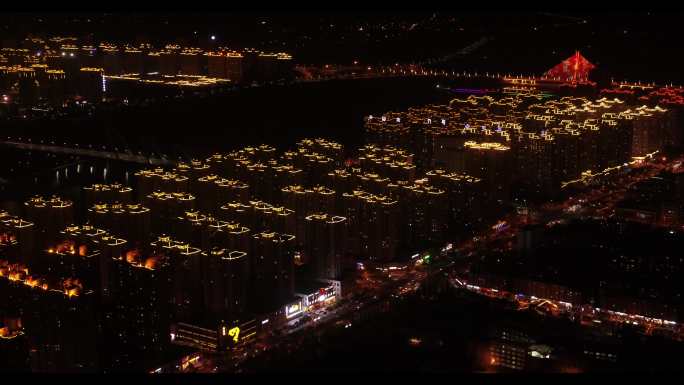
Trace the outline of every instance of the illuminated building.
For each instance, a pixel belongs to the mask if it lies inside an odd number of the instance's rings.
[[[527,350],[526,346],[504,342],[496,342],[492,343],[490,351],[491,357],[490,364],[492,365],[514,370],[522,370],[526,367],[527,355]]]
[[[80,51],[78,46],[74,44],[63,44],[57,52],[59,56],[56,59],[54,65],[49,62],[47,63],[50,68],[61,69],[65,71],[67,83],[67,89],[70,94],[80,89],[80,68],[84,67],[81,62],[80,56]]]
[[[576,51],[574,55],[555,66],[549,70],[544,74],[544,78],[555,79],[562,81],[570,81],[574,83],[579,82],[587,82],[589,74],[596,66],[592,64],[577,51]]]
[[[86,284],[90,287],[94,287],[97,281],[91,276],[96,276],[92,271],[95,265],[95,260],[99,259],[101,254],[99,250],[93,246],[100,241],[102,237],[107,235],[106,231],[87,225],[81,226],[73,225],[67,227],[61,231],[58,237],[59,240],[47,248],[47,255],[36,268],[40,272],[57,276],[80,277],[86,276]]]
[[[338,216],[330,216],[326,214],[313,214],[306,217],[305,232],[306,243],[304,252],[308,260],[312,261],[315,268],[315,274],[317,279],[329,279],[336,280],[340,279],[342,272],[342,263],[346,255],[347,248],[346,241],[347,233],[346,222],[346,218]]]
[[[225,52],[225,77],[231,81],[238,84],[245,82],[245,75],[246,69],[244,68],[246,64],[244,59],[244,55],[240,53],[236,52]]]
[[[60,56],[59,52],[51,51],[47,51],[44,55],[44,61],[51,69],[64,71],[62,62],[64,61],[64,57]]]
[[[215,353],[243,347],[253,341],[257,332],[256,320],[248,318],[241,320],[238,318],[230,318],[226,317],[215,322],[205,322],[200,324],[178,323],[171,325],[171,342],[178,345],[186,346],[203,351],[211,352]],[[200,355],[195,355],[188,360],[181,363],[181,368],[186,369],[188,365],[199,360]]]
[[[63,70],[48,69],[43,76],[43,79],[40,83],[40,90],[41,96],[52,104],[60,106],[66,97],[66,85],[65,74]]]
[[[379,174],[371,173],[367,173],[362,175],[357,175],[355,179],[356,181],[356,187],[362,190],[373,194],[380,195],[387,195],[389,190],[390,179]]]
[[[136,189],[138,193],[138,199],[142,199],[151,193],[159,191],[168,192],[185,192],[189,191],[189,177],[178,173],[165,171],[161,168],[157,168],[153,169],[143,170],[138,171],[133,175],[136,182]]]
[[[247,202],[249,199],[249,186],[243,182],[221,178],[215,181],[215,184],[217,191],[218,198],[216,206],[220,205],[224,203],[235,201],[242,202]]]
[[[204,308],[202,280],[202,259],[201,250],[185,242],[175,240],[167,236],[159,236],[155,241],[150,243],[152,254],[161,260],[167,260],[169,264],[173,290],[172,295],[174,319],[186,321],[202,314]]]
[[[294,297],[294,236],[270,232],[253,234],[250,254],[251,264],[250,268],[252,286],[250,290],[252,296],[249,300],[252,310],[257,312],[272,311],[289,302]]]
[[[302,147],[294,151],[286,152],[281,159],[283,163],[292,165],[303,170],[305,179],[303,184],[307,186],[315,186],[324,184],[327,174],[334,170],[336,161],[332,158],[315,152],[311,152],[307,147]]]
[[[250,230],[239,223],[220,220],[209,215],[205,215],[196,211],[188,211],[177,218],[177,222],[170,228],[170,232],[176,237],[189,242],[200,247],[203,252],[207,253],[214,248],[225,248],[231,250],[249,250],[249,236]]]
[[[94,184],[83,188],[85,199],[85,205],[89,208],[98,203],[119,203],[130,204],[132,201],[132,188],[116,183],[110,184]]]
[[[260,81],[269,81],[277,79],[278,71],[278,66],[279,62],[278,55],[274,53],[262,53],[257,54],[256,67],[256,79]]]
[[[489,196],[489,200],[501,204],[508,202],[510,195],[510,184],[512,164],[512,157],[509,147],[496,143],[488,143],[466,142],[464,146],[465,151],[463,163],[459,164],[455,171],[476,177],[482,179],[485,186],[484,190]]]
[[[165,49],[159,52],[159,72],[164,75],[174,75],[178,74],[179,68],[179,58],[178,52],[181,47],[175,46],[167,46]]]
[[[228,78],[226,70],[226,60],[224,52],[207,52],[204,54],[207,58],[207,71],[209,77],[220,78]]]
[[[270,165],[270,172],[272,173],[273,185],[271,190],[269,191],[274,202],[280,202],[282,198],[281,190],[286,186],[293,184],[303,184],[305,179],[304,171],[289,165],[277,165],[274,160]]]
[[[9,69],[6,65],[0,65],[0,90],[5,91],[10,90],[13,83],[11,77],[12,79],[10,67]]]
[[[567,186],[580,181],[584,181],[646,154],[650,154],[675,140],[672,128],[675,121],[674,114],[655,104],[664,101],[659,95],[643,99],[651,104],[638,107],[617,98],[611,99],[604,97],[594,100],[581,97],[548,98],[540,94],[519,93],[498,98],[472,95],[464,99],[454,99],[447,105],[430,105],[401,112],[386,113],[379,117],[368,117],[365,124],[367,140],[374,144],[362,149],[360,159],[362,168],[394,180],[404,179],[393,175],[386,165],[392,162],[397,163],[391,156],[381,156],[380,148],[390,145],[406,149],[415,155],[412,163],[420,172],[436,168],[468,175],[481,179],[486,201],[499,205],[507,203],[509,190],[517,192],[515,198],[539,200],[548,195],[554,196]],[[672,92],[662,91],[663,98],[675,98]]]
[[[246,311],[249,292],[250,274],[250,262],[246,252],[240,251],[229,251],[225,249],[214,248],[202,254],[203,287],[205,307],[212,316],[222,318],[229,316],[233,318],[240,316]]]
[[[283,188],[282,191],[283,198],[282,199],[284,206],[293,211],[296,218],[296,229],[294,233],[298,247],[300,250],[304,247],[305,239],[305,217],[307,216],[313,192],[299,185],[292,185]]]
[[[424,242],[430,242],[437,243],[443,241],[447,227],[449,210],[448,197],[444,190],[429,185],[422,181],[421,183],[401,185],[397,184],[390,185],[390,197],[400,202],[404,226],[401,240],[414,247]]]
[[[85,67],[80,69],[80,79],[78,89],[78,93],[86,99],[93,102],[100,102],[104,96],[104,70],[101,68],[95,68]]]
[[[247,163],[242,163],[243,167],[238,171],[241,175],[241,179],[246,181],[250,187],[250,196],[273,201],[273,191],[275,187],[273,183],[274,182],[273,178],[274,174],[269,166],[263,163]]]
[[[294,65],[293,61],[292,56],[286,53],[276,53],[276,73],[275,75],[276,79],[291,79],[294,75]]]
[[[102,52],[103,58],[103,65],[104,73],[108,75],[116,75],[120,74],[124,72],[123,59],[118,47],[115,45],[105,43],[101,43],[99,46],[100,52]]]
[[[227,226],[219,230],[216,235],[221,241],[225,248],[231,250],[246,251],[250,250],[250,229],[235,222],[228,222]]]
[[[11,371],[18,372],[28,372],[30,369],[29,352],[28,339],[23,330],[23,326],[21,322],[21,318],[17,316],[6,316],[0,317],[0,371],[7,372]]]
[[[10,249],[6,251],[8,254],[12,253],[11,246],[16,245],[16,253],[14,256],[14,260],[22,263],[27,266],[31,266],[35,263],[36,253],[40,246],[36,246],[35,232],[36,230],[34,224],[20,218],[9,216],[6,212],[0,211],[0,233],[2,233],[2,243],[6,246],[10,246]]]
[[[297,243],[300,248],[304,246],[306,237],[305,232],[305,217],[310,214],[319,213],[335,213],[337,209],[337,196],[334,190],[321,186],[310,189],[305,188],[300,185],[291,185],[282,189],[283,201],[283,205],[294,212],[296,219],[296,231]],[[303,260],[307,261],[306,255]]]
[[[179,61],[180,73],[188,75],[200,75],[203,71],[202,59],[203,59],[202,53],[202,49],[192,48],[185,48],[180,52],[179,57]]]
[[[339,281],[333,280],[322,279],[320,280],[305,282],[301,283],[297,288],[296,296],[300,298],[296,304],[300,305],[302,314],[319,308],[324,307],[333,302],[337,299],[341,298],[341,285]],[[294,309],[287,309],[286,314],[296,315]]]
[[[633,124],[633,136],[631,140],[632,145],[631,152],[632,157],[642,156],[659,150],[667,144],[673,144],[674,140],[667,138],[672,136],[667,134],[673,130],[670,127],[672,120],[668,116],[671,112],[657,105],[653,108],[649,108],[644,105],[637,108],[633,111],[629,110],[623,112],[625,119]]]
[[[187,211],[191,211],[195,209],[196,198],[192,195],[188,193],[166,193],[158,191],[150,194],[145,198],[145,206],[151,210],[152,220],[152,229],[158,233],[164,233],[166,227],[174,223],[177,218]]]
[[[208,226],[210,222],[218,222],[219,227],[222,221],[217,221],[211,217],[203,214],[198,211],[186,211],[178,217],[173,225],[169,226],[169,233],[176,239],[188,242],[194,245],[198,245],[201,250],[205,251],[211,248],[209,239],[210,237]]]
[[[95,290],[96,297],[104,302],[112,300],[111,275],[113,261],[122,259],[129,246],[126,240],[113,236],[105,230],[88,225],[74,226],[68,227],[60,232],[60,241],[47,249],[47,257],[40,268],[49,275],[79,277],[86,286]]]
[[[238,202],[232,202],[221,206],[219,214],[220,217],[225,220],[234,221],[245,224],[249,226],[251,224],[255,222],[253,218],[253,211],[252,207],[250,203],[245,204]]]
[[[293,211],[284,207],[274,206],[262,201],[251,201],[250,203],[252,208],[253,222],[252,222],[255,229],[260,229],[274,231],[289,234],[294,233],[296,226],[296,219]]]
[[[34,223],[45,239],[49,241],[60,231],[74,222],[74,211],[72,202],[56,196],[48,198],[38,196],[34,196],[24,203],[27,219]]]
[[[198,208],[205,211],[214,213],[224,204],[231,202],[239,202],[246,203],[249,199],[249,186],[241,181],[222,178],[214,174],[210,174],[199,178],[195,180],[192,185],[192,191],[197,196]]]
[[[163,240],[157,240],[149,245],[128,250],[120,260],[114,260],[110,277],[110,285],[112,304],[103,325],[104,329],[113,331],[109,342],[111,352],[117,352],[111,365],[116,370],[139,368],[149,365],[150,359],[159,358],[170,342],[169,332],[172,314],[186,309],[171,307],[177,298],[174,290],[181,282],[173,282],[174,272],[170,259],[172,252],[163,248]]]
[[[276,148],[270,145],[264,144],[254,147],[248,147],[244,148],[245,154],[253,161],[259,163],[265,163],[271,160],[275,159],[276,153]]]
[[[402,180],[411,181],[415,179],[416,173],[416,167],[412,164],[414,155],[403,150],[390,146],[379,147],[371,145],[366,145],[360,149],[359,161],[362,170],[369,174],[378,174],[393,180]]]
[[[401,223],[399,202],[388,197],[375,195],[357,190],[350,194],[346,193],[342,194],[343,204],[343,216],[348,220],[348,235],[347,239],[350,253],[372,260],[383,261],[389,261],[396,258],[398,249]]]
[[[228,79],[232,82],[238,84],[257,81],[258,82],[290,78],[293,74],[293,67],[292,58],[289,54],[283,53],[270,53],[262,52],[252,49],[247,49],[240,51],[235,51],[224,49],[220,49],[215,51],[206,52],[208,73],[211,77]]]
[[[0,260],[0,292],[6,300],[0,306],[0,310],[4,315],[8,310],[21,313],[21,326],[28,342],[30,369],[34,372],[95,372],[101,365],[101,357],[98,351],[97,317],[83,317],[83,314],[95,314],[92,291],[85,289],[79,281],[71,278],[65,279],[51,279],[31,273],[23,266],[9,264],[5,261]]]
[[[297,148],[301,148],[306,149],[311,152],[319,153],[335,160],[337,166],[341,166],[344,159],[344,148],[342,144],[322,138],[317,138],[313,139],[305,138],[300,141],[296,144]]]
[[[205,176],[210,175],[210,166],[204,163],[199,160],[194,159],[187,163],[183,162],[179,162],[176,168],[172,171],[180,175],[187,176],[190,180],[194,180],[201,177]]]
[[[159,74],[160,72],[160,51],[148,51],[144,56],[144,74],[154,73]]]
[[[671,173],[667,172],[635,183],[627,189],[623,199],[616,204],[615,211],[616,215],[627,220],[650,224],[668,226],[677,226],[684,219],[681,201],[682,195],[682,173]]]
[[[38,100],[39,96],[39,84],[36,77],[36,73],[33,68],[21,67],[16,67],[17,75],[17,81],[19,97],[22,103],[29,105],[35,104]]]
[[[205,159],[204,163],[209,166],[209,171],[210,175],[225,176],[229,175],[227,170],[228,162],[224,158],[224,154],[216,153]]]
[[[138,204],[105,203],[92,205],[88,210],[87,217],[90,222],[99,227],[106,229],[114,234],[121,236],[128,240],[135,242],[144,242],[150,237],[151,225],[151,213],[150,209]]]
[[[144,60],[145,56],[142,50],[131,46],[125,46],[122,53],[123,59],[123,72],[127,74],[139,74],[144,72]]]
[[[6,58],[7,62],[6,64],[10,66],[21,66],[26,64],[24,59],[28,56],[28,50],[17,48],[4,47],[0,51],[0,53]]]
[[[448,225],[450,230],[458,232],[474,228],[477,221],[481,220],[480,214],[481,212],[481,179],[461,174],[447,172],[443,170],[431,170],[426,173],[430,185],[440,188],[446,192],[449,206]]]
[[[305,195],[307,195],[305,207],[303,207],[304,215],[316,213],[332,213],[336,212],[337,206],[337,195],[335,191],[324,186],[316,186],[309,189],[305,189]],[[289,186],[290,188],[296,190],[295,194],[301,195],[301,186]],[[297,208],[289,207],[292,208],[297,214]],[[286,194],[286,189],[283,189],[283,193]],[[301,209],[301,204],[296,206]]]
[[[258,231],[273,231],[290,234],[296,233],[296,219],[294,211],[284,207],[274,206],[268,203],[261,201],[251,201],[247,204],[243,204],[238,202],[232,202],[221,206],[219,214],[223,219],[231,221],[236,221],[247,226],[251,229]]]
[[[338,202],[341,201],[341,193],[351,193],[354,188],[354,177],[351,173],[346,170],[342,169],[337,169],[327,174],[325,185],[335,191],[338,197]]]
[[[80,60],[80,64],[85,67],[99,67],[103,68],[103,60],[101,56],[97,54],[97,51],[95,47],[90,45],[83,45],[80,49],[80,54],[79,56]]]

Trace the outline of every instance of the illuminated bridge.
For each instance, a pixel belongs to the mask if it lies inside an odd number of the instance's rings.
[[[2,145],[26,150],[47,152],[82,156],[137,163],[153,165],[170,166],[175,166],[176,162],[168,159],[153,157],[142,154],[134,154],[130,152],[118,152],[81,148],[76,148],[63,146],[29,143],[14,141],[0,141]]]

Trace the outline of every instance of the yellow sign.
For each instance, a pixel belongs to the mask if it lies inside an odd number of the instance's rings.
[[[240,331],[239,327],[235,327],[231,329],[228,331],[229,336],[233,337],[234,342],[237,344]]]

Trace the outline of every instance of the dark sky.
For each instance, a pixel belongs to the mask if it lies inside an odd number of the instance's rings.
[[[490,41],[466,57],[447,63],[454,68],[486,71],[540,73],[569,56],[578,48],[590,60],[616,77],[626,79],[684,82],[681,72],[683,56],[679,47],[684,37],[684,14],[680,12],[656,13],[645,12],[637,13],[573,13],[515,12],[499,13],[478,12],[448,13],[441,12],[399,13],[265,13],[201,14],[175,13],[161,14],[144,12],[133,14],[4,14],[0,15],[0,26],[4,38],[9,35],[24,36],[29,33],[81,34],[92,33],[95,41],[103,39],[125,41],[135,40],[162,43],[173,41],[200,46],[207,43],[212,34],[217,36],[217,43],[237,48],[252,47],[290,51],[299,62],[350,62],[356,59],[370,63],[420,60],[452,54],[485,36]]]

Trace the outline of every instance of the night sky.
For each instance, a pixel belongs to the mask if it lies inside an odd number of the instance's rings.
[[[43,15],[9,14],[0,15],[0,28],[17,36],[46,33],[91,34],[93,41],[105,40],[162,43],[174,42],[199,46],[208,45],[210,35],[217,36],[216,45],[280,49],[293,53],[296,61],[305,63],[348,62],[355,60],[371,63],[387,63],[394,60],[417,61],[450,55],[483,38],[489,41],[465,57],[458,57],[445,65],[450,68],[461,69],[539,74],[579,50],[590,60],[618,79],[682,83],[681,65],[683,56],[678,48],[683,36],[680,23],[683,13],[676,12],[604,12],[590,13],[568,12],[512,12],[500,13],[482,12],[324,13],[262,12],[211,13],[151,13],[83,14],[47,13]],[[11,45],[14,41],[4,35],[3,46]]]

